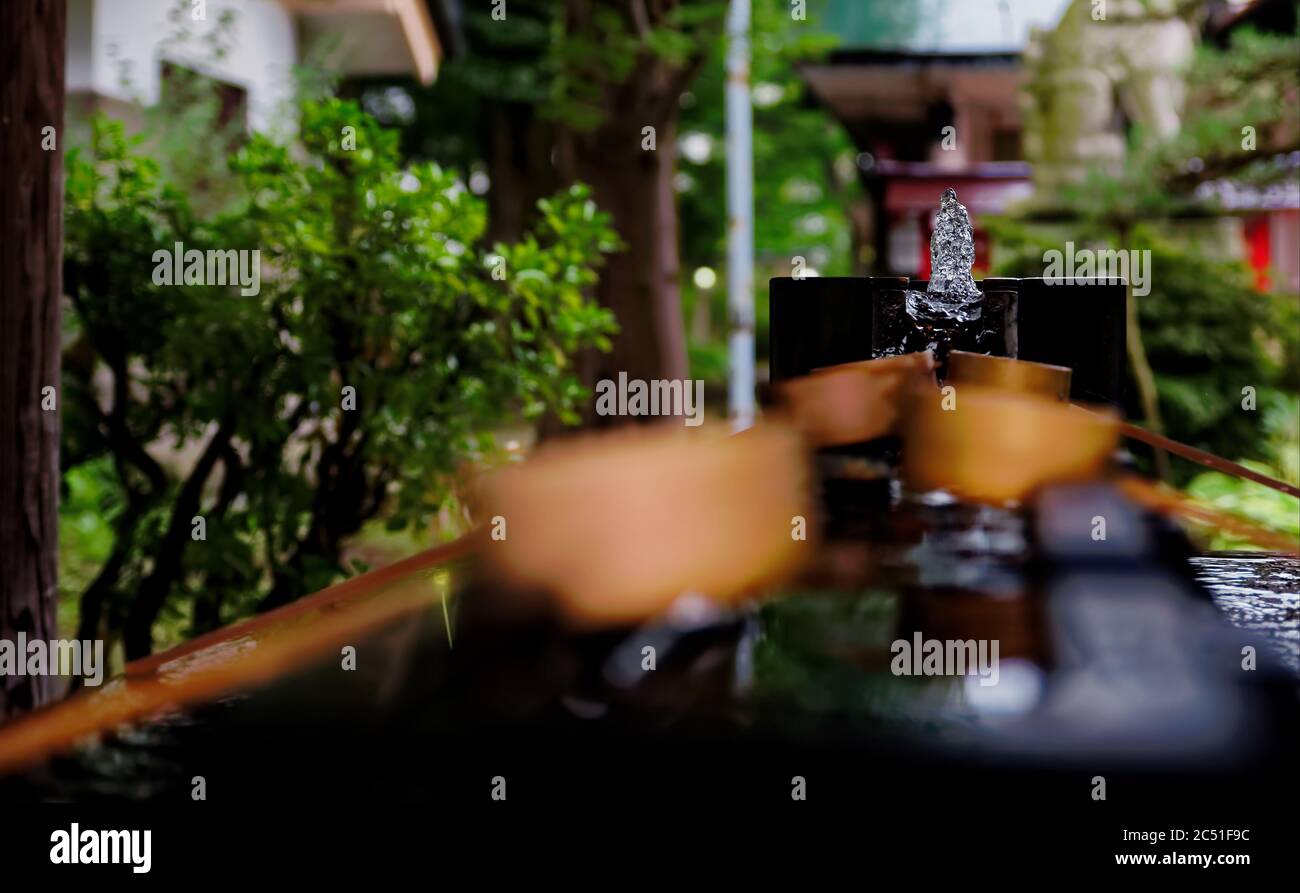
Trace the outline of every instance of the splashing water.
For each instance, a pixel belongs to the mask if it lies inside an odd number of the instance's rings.
[[[979,320],[982,310],[982,297],[971,274],[975,258],[973,230],[967,209],[958,201],[955,189],[947,188],[943,192],[931,242],[931,278],[926,292],[909,290],[906,295],[906,311],[918,323],[943,325],[947,321],[963,323]]]

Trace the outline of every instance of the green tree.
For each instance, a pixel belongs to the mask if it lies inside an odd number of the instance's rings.
[[[551,410],[572,421],[581,393],[570,358],[585,347],[607,347],[611,316],[585,297],[616,237],[582,186],[540,202],[535,225],[515,242],[484,245],[486,210],[452,173],[432,164],[402,165],[396,135],[348,101],[304,103],[296,144],[254,135],[230,162],[242,198],[227,212],[201,217],[114,123],[97,120],[91,148],[69,155],[65,275],[77,340],[65,370],[68,468],[111,459],[111,485],[103,491],[113,528],[112,552],[81,597],[81,636],[122,635],[128,659],[151,651],[155,624],[169,611],[190,609],[196,633],[252,608],[280,605],[339,577],[341,543],[382,512],[394,526],[424,525],[449,497],[449,476],[492,446],[487,430],[518,413],[530,418]],[[159,285],[154,255],[179,241],[188,249],[259,250],[261,289],[245,296],[237,285]],[[191,453],[186,462],[163,462],[155,448],[168,442]],[[205,519],[206,539],[194,542],[196,516]]]
[[[58,467],[60,418],[56,388],[60,374],[60,252],[62,209],[60,185],[62,173],[66,12],[64,4],[47,0],[15,0],[0,7],[0,39],[4,47],[6,73],[0,88],[0,107],[5,126],[0,138],[0,640],[49,639],[55,632],[57,580]],[[19,673],[0,675],[0,719],[41,706],[55,695],[51,677]]]
[[[814,101],[798,66],[814,63],[836,45],[839,38],[826,31],[825,3],[810,3],[806,19],[792,19],[790,3],[780,0],[754,0],[750,84],[754,110],[754,172],[757,348],[761,357],[767,352],[767,281],[770,276],[790,275],[793,257],[800,256],[822,275],[864,275],[868,258],[867,209],[855,161],[857,152],[843,126]],[[728,228],[727,223],[724,92],[726,40],[716,39],[696,81],[684,98],[681,125],[684,164],[677,185],[681,203],[683,264],[686,269],[724,267]],[[724,288],[700,289],[687,281],[686,292],[694,374],[720,378],[725,372],[726,297]]]
[[[506,18],[494,17],[486,5],[465,10],[466,55],[444,66],[437,84],[425,91],[406,84],[373,83],[361,92],[367,107],[394,122],[410,123],[404,148],[419,156],[444,158],[460,165],[466,176],[481,175],[490,211],[489,230],[495,238],[511,239],[529,224],[537,196],[574,181],[588,184],[598,206],[609,213],[623,244],[610,259],[595,293],[598,301],[613,312],[620,328],[606,357],[588,353],[579,359],[588,384],[621,369],[634,378],[677,378],[687,374],[681,316],[678,208],[673,188],[677,170],[677,132],[682,98],[720,36],[727,3],[722,0],[565,0],[512,0]]]
[[[1125,249],[1150,250],[1155,279],[1150,295],[1130,298],[1128,413],[1175,438],[1233,458],[1259,459],[1267,454],[1269,440],[1260,414],[1240,410],[1241,390],[1247,385],[1261,391],[1261,401],[1276,402],[1269,389],[1296,390],[1300,331],[1296,296],[1257,294],[1244,265],[1212,261],[1186,240],[1172,237],[1171,221],[1194,221],[1222,214],[1212,190],[1198,188],[1217,179],[1258,186],[1296,176],[1286,156],[1300,149],[1300,87],[1295,80],[1295,61],[1300,55],[1300,34],[1265,34],[1242,28],[1231,36],[1226,47],[1200,45],[1187,78],[1188,92],[1178,133],[1158,141],[1135,126],[1122,164],[1092,166],[1078,183],[1063,188],[1055,204],[1069,211],[1073,237],[1079,242]],[[989,222],[1000,251],[999,272],[1004,275],[1041,275],[1043,251],[1060,244],[1044,232],[1059,232],[1059,218],[1042,231],[1031,221]],[[1162,470],[1158,453],[1155,468],[1185,484],[1195,469],[1184,465]]]
[[[1277,337],[1286,298],[1257,294],[1245,264],[1215,261],[1171,240],[1153,223],[1135,225],[1123,243],[1105,224],[1081,222],[1071,232],[1079,243],[1150,251],[1150,267],[1157,277],[1149,294],[1136,300],[1138,320],[1151,368],[1156,370],[1153,380],[1166,433],[1176,439],[1231,458],[1263,456],[1264,437],[1259,414],[1241,410],[1241,389],[1248,385],[1265,394],[1287,386],[1287,367],[1276,360],[1270,342]],[[1022,221],[985,218],[998,248],[997,275],[1041,276],[1045,251],[1060,247],[1056,229],[1044,232]],[[1129,368],[1126,413],[1131,419],[1145,414],[1133,368]],[[1186,482],[1198,468],[1179,464],[1171,469],[1173,481]]]

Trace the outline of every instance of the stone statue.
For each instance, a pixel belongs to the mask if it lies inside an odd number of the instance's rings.
[[[1060,185],[1080,180],[1092,163],[1116,165],[1123,160],[1127,141],[1125,120],[1139,127],[1145,139],[1162,140],[1174,135],[1179,128],[1185,91],[1185,73],[1192,60],[1197,34],[1186,0],[1072,0],[1055,31],[1033,30],[1024,54],[1027,81],[1022,95],[1025,157],[1034,164],[1035,191],[1040,201],[1058,194]]]

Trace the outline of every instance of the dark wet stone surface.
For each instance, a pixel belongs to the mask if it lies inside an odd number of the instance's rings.
[[[1212,766],[1268,789],[1296,735],[1294,686],[1246,679],[1208,654],[1231,655],[1241,643],[1202,640],[1187,616],[1159,611],[1152,629],[1168,631],[1180,657],[1171,664],[1145,639],[1135,651],[1100,626],[1094,632],[1113,647],[1102,658],[1125,657],[1120,678],[1100,666],[1042,650],[1050,599],[1016,598],[1004,583],[1015,574],[1021,542],[1005,514],[974,509],[975,522],[935,530],[927,550],[909,550],[907,560],[928,569],[912,586],[852,589],[834,581],[770,603],[759,612],[717,617],[690,631],[661,626],[577,639],[544,627],[467,627],[452,651],[434,611],[401,621],[403,646],[381,635],[363,645],[359,672],[342,674],[333,658],[285,676],[265,687],[117,731],[0,782],[0,800],[188,800],[194,775],[203,775],[210,790],[249,801],[282,793],[307,798],[325,790],[378,799],[437,800],[522,759],[548,779],[551,766],[584,767],[580,781],[593,796],[616,796],[599,777],[648,788],[682,779],[708,761],[753,774],[794,747],[801,759],[883,760],[928,778],[941,771],[966,772],[994,754],[1051,785],[1086,764],[1089,772],[1185,761],[1180,771],[1199,779]],[[1238,552],[1195,557],[1191,565],[1227,620],[1276,646],[1289,673],[1297,673],[1300,561]],[[981,703],[982,688],[950,679],[899,679],[888,672],[888,647],[903,620],[960,637],[998,631],[1003,641],[1003,678],[1025,701]],[[959,564],[978,579],[931,578],[944,567],[935,551],[967,556]],[[1118,606],[1160,598],[1142,587],[1123,593],[1095,592]],[[638,672],[644,641],[658,642],[659,665],[655,673]],[[1190,731],[1222,731],[1192,754]],[[1212,627],[1223,627],[1203,600],[1192,600],[1206,616]],[[903,568],[876,567],[869,576],[889,579]],[[574,775],[556,771],[554,784],[573,783]]]
[[[1300,676],[1300,559],[1246,552],[1208,554],[1191,560],[1198,581],[1211,592],[1215,604],[1228,620],[1237,627],[1262,632],[1275,645],[1281,659],[1295,675]]]

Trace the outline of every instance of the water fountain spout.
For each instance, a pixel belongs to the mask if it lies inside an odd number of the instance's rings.
[[[971,274],[975,258],[973,229],[967,208],[958,201],[955,189],[947,188],[943,192],[931,242],[931,274],[927,292],[908,291],[906,305],[908,314],[919,323],[942,325],[949,322],[968,323],[979,319],[982,311],[982,296]]]

